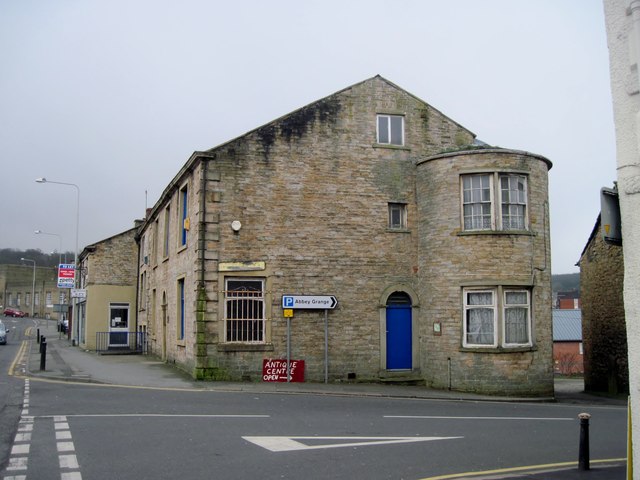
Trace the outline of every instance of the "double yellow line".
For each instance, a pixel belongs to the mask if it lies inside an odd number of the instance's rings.
[[[29,344],[29,340],[23,340],[19,349],[13,361],[10,366],[8,371],[8,375],[12,376],[16,376],[15,371],[16,367],[25,357]],[[30,337],[33,333],[33,327],[27,327],[24,333],[26,337]]]
[[[494,479],[496,474],[503,475],[511,473],[525,472],[529,474],[536,473],[542,473],[546,470],[547,471],[561,470],[579,466],[577,461],[567,462],[517,467],[490,470],[443,475],[424,478],[420,480],[459,480],[470,479],[474,477],[480,477],[487,478],[487,475]],[[605,463],[620,464],[626,462],[627,458],[612,458],[608,459],[591,460],[592,465],[594,463],[607,464]]]

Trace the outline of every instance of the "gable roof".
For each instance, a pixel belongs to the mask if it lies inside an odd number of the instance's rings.
[[[378,74],[372,77],[356,83],[342,89],[331,94],[321,98],[281,116],[263,125],[257,127],[237,137],[233,138],[207,150],[204,152],[213,152],[248,135],[274,125],[286,119],[295,115],[304,110],[325,102],[335,96],[359,86],[372,81],[377,80],[384,82],[393,88],[402,91],[419,102],[426,105],[431,109],[462,129],[466,130],[475,140],[476,134],[471,131],[415,95],[402,88]]]
[[[581,309],[552,309],[553,321],[553,341],[582,341],[582,334]]]
[[[149,219],[154,217],[179,184],[186,171],[191,170],[198,161],[207,158],[215,158],[217,151],[243,138],[256,132],[265,131],[283,121],[296,115],[305,110],[325,103],[333,97],[368,82],[379,81],[383,82],[394,88],[402,91],[419,102],[425,105],[460,128],[467,131],[475,140],[476,134],[449,117],[423,100],[407,91],[378,74],[372,77],[349,86],[279,117],[263,125],[257,127],[251,130],[211,148],[201,151],[195,151],[166,187],[155,204],[149,211],[144,221],[140,226],[138,233],[138,237],[144,231],[149,223]]]

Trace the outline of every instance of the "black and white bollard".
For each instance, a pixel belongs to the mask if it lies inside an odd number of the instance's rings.
[[[590,469],[589,442],[589,420],[591,415],[587,413],[582,413],[577,416],[580,420],[580,433],[579,454],[578,469],[581,471],[585,471]]]

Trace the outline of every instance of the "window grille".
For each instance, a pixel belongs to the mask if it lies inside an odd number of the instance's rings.
[[[263,343],[265,338],[265,302],[264,281],[260,279],[227,279],[225,295],[225,338],[227,342],[258,343]]]

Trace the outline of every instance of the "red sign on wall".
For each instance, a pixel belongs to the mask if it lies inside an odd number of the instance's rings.
[[[263,381],[268,382],[287,382],[287,359],[263,359]],[[304,382],[304,360],[290,360],[289,364],[290,366],[290,382]]]

